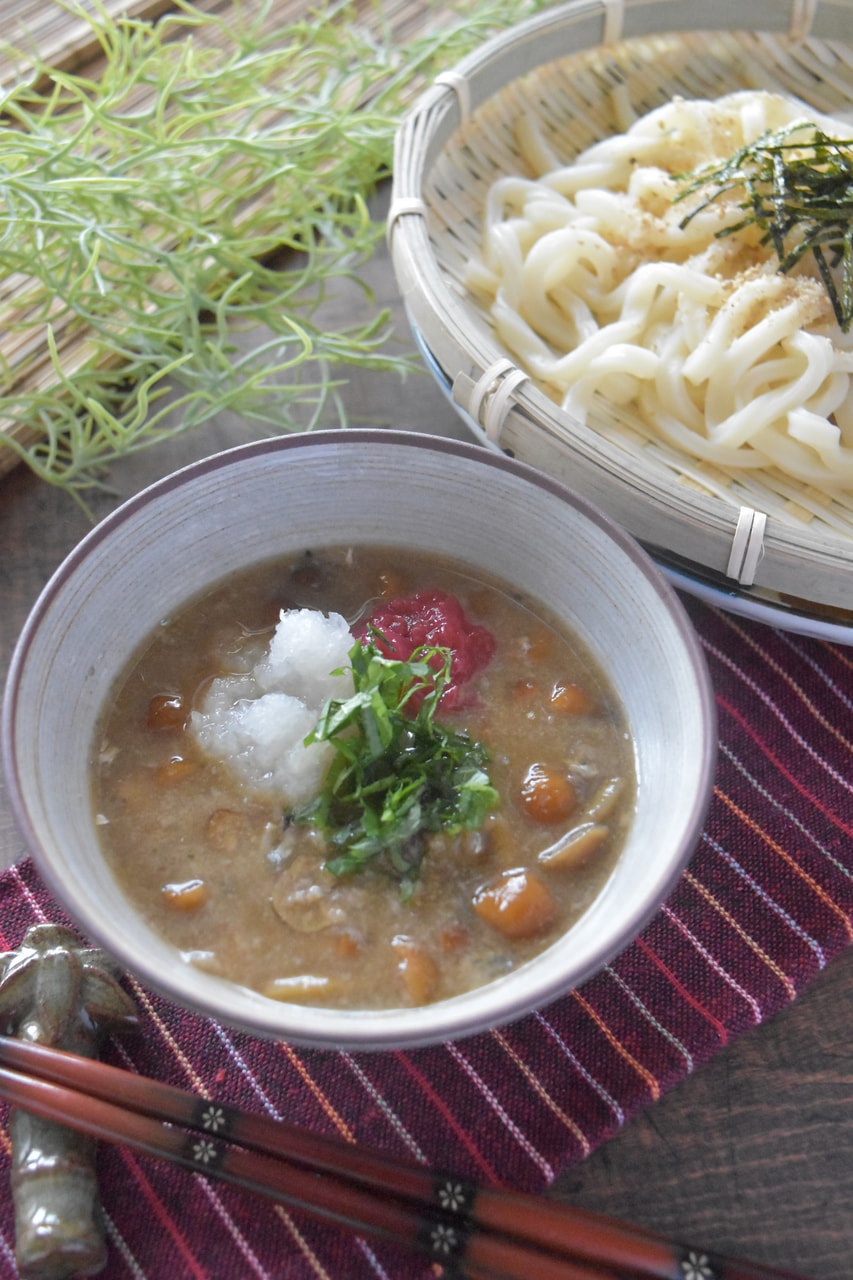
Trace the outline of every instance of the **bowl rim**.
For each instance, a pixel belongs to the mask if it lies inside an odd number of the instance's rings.
[[[73,547],[46,583],[32,607],[13,651],[3,695],[0,746],[12,811],[38,873],[57,902],[85,934],[114,956],[126,971],[183,1008],[261,1036],[285,1039],[311,1047],[373,1049],[414,1047],[463,1038],[506,1023],[543,1006],[591,977],[635,938],[676,885],[699,840],[712,793],[717,756],[716,707],[708,668],[697,632],[674,588],[638,541],[582,496],[530,465],[474,444],[436,435],[398,429],[350,428],[326,430],[248,442],[200,459],[164,476],[121,503]],[[426,1006],[385,1010],[332,1010],[270,1000],[237,985],[216,978],[211,999],[183,998],[179,978],[164,977],[120,937],[110,937],[92,903],[69,900],[54,855],[42,845],[30,816],[15,749],[18,697],[31,648],[48,608],[70,580],[85,572],[86,561],[118,528],[161,497],[220,471],[270,455],[297,456],[300,451],[334,448],[346,452],[351,445],[429,450],[503,470],[557,497],[607,534],[647,580],[671,618],[688,664],[700,712],[696,746],[701,781],[684,822],[681,843],[666,873],[655,881],[654,893],[641,895],[616,937],[592,951],[585,967],[570,977],[538,978],[535,991],[503,998],[499,982]],[[472,1019],[465,1008],[475,998],[489,1006]],[[229,1006],[228,989],[241,993],[242,1012]],[[492,1000],[481,994],[494,991]]]

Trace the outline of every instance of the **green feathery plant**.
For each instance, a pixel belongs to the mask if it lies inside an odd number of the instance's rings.
[[[236,5],[225,18],[183,3],[157,21],[86,15],[101,47],[97,80],[40,64],[3,96],[0,120],[0,334],[0,448],[12,448],[39,476],[78,497],[102,480],[109,463],[230,409],[267,433],[312,428],[330,404],[347,423],[338,390],[348,365],[407,372],[413,360],[393,351],[388,312],[377,307],[359,274],[385,229],[366,204],[379,182],[390,174],[394,132],[415,91],[493,31],[543,6],[535,0],[468,0],[454,6],[451,19],[398,46],[376,7],[366,20],[351,3],[333,3],[277,29],[266,6],[250,18]],[[359,282],[370,304],[366,319],[332,331],[315,321],[317,309],[341,278]],[[37,379],[26,376],[25,351],[36,346],[46,355]],[[239,342],[245,329],[261,330],[261,341]]]

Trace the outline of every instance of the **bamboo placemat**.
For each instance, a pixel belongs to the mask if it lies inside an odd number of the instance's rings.
[[[42,0],[18,0],[0,13],[0,85],[4,90],[10,88],[37,63],[45,63],[67,72],[95,62],[99,53],[99,46],[91,24],[86,17],[72,13],[55,3],[46,3]],[[103,0],[100,8],[108,17],[153,18],[171,7],[169,0]],[[80,7],[84,14],[95,16],[97,7],[88,0],[80,0]],[[11,54],[14,49],[21,57]]]
[[[96,73],[101,49],[87,15],[96,16],[100,10],[109,19],[155,20],[170,11],[177,12],[170,0],[98,0],[76,0],[80,13],[69,12],[59,0],[21,0],[0,11],[0,87],[8,89],[37,62],[66,71],[83,69],[86,74]],[[408,0],[394,0],[379,7],[363,0],[354,0],[352,10],[366,27],[378,33],[382,29],[389,31],[399,40],[419,33],[429,21],[442,22],[453,12]],[[271,33],[283,29],[294,20],[305,15],[308,8],[304,0],[242,0],[236,7],[232,0],[194,0],[194,7],[205,14],[228,13],[237,10],[244,21],[264,12],[263,31]],[[23,55],[23,61],[12,54],[14,49]]]

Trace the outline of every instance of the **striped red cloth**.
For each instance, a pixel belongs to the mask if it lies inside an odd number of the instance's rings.
[[[431,1166],[451,1167],[475,1179],[535,1190],[584,1156],[731,1039],[783,1007],[853,936],[853,648],[775,631],[687,599],[686,604],[704,644],[718,703],[720,752],[715,794],[700,844],[678,887],[638,939],[585,986],[513,1025],[458,1043],[403,1053],[322,1052],[265,1042],[187,1013],[130,983],[142,1017],[142,1033],[113,1040],[104,1056],[133,1070]],[[397,1252],[142,1156],[104,1146],[98,1159],[109,1249],[105,1280],[187,1280],[268,1277],[278,1280],[417,1280],[435,1273]],[[11,950],[31,924],[40,920],[67,922],[26,860],[0,878],[0,946]],[[10,1200],[0,1197],[0,1280],[15,1277]],[[1,1135],[6,1177],[9,1146],[4,1113]]]

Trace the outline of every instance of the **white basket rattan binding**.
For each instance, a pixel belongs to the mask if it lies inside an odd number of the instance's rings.
[[[600,408],[586,426],[572,419],[516,366],[495,336],[487,311],[461,284],[466,261],[480,252],[482,206],[490,183],[502,172],[527,172],[512,125],[520,112],[535,113],[564,160],[615,129],[611,94],[619,84],[638,116],[673,97],[709,98],[749,87],[793,94],[821,112],[853,120],[853,0],[576,0],[545,12],[484,44],[422,94],[397,134],[389,233],[395,271],[409,318],[454,400],[484,443],[509,451],[585,495],[652,550],[700,569],[721,582],[841,611],[853,611],[853,493],[832,496],[772,471],[735,476],[681,454],[650,436],[639,420],[615,408]]]

